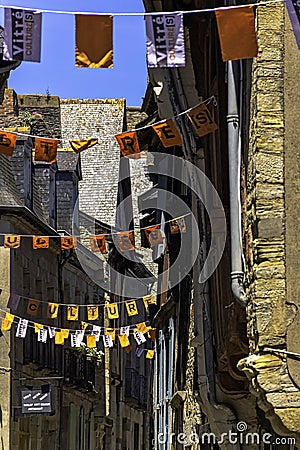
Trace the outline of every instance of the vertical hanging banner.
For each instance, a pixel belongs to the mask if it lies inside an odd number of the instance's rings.
[[[149,68],[166,67],[185,67],[185,45],[184,38],[183,15],[182,13],[175,14],[149,15],[145,16],[146,26],[146,44],[147,64]]]
[[[252,6],[247,6],[236,8],[219,10],[215,11],[221,48],[222,57],[223,61],[235,60],[256,57],[258,53],[258,47],[255,28],[255,24],[254,11]]]
[[[165,148],[182,145],[182,140],[180,135],[172,119],[170,119],[158,124],[152,125],[152,127],[158,136],[162,143]]]
[[[46,162],[51,164],[56,162],[57,150],[58,145],[58,141],[54,139],[41,138],[35,137],[35,161],[37,161]]]
[[[40,62],[41,48],[41,38],[42,18],[42,14],[31,11],[25,11],[21,9],[17,9],[5,8],[5,13],[4,18],[5,22],[4,27],[4,46],[3,59],[10,60]]]
[[[212,117],[210,112],[207,107],[204,103],[203,103],[188,111],[187,110],[187,115],[191,122],[197,133],[200,137],[213,132],[217,130],[218,128],[217,124],[214,121]]]
[[[4,248],[18,248],[20,247],[21,237],[17,235],[5,235],[4,238]]]
[[[128,316],[132,316],[137,315],[139,311],[138,310],[137,305],[135,300],[129,300],[131,301],[126,301],[125,303],[128,315]]]
[[[101,327],[96,325],[93,325],[92,332],[92,334],[96,336],[96,341],[99,342],[101,330]]]
[[[53,319],[57,318],[58,316],[59,305],[55,303],[48,303],[48,310],[47,317]]]
[[[90,236],[90,246],[92,251],[95,252],[107,253],[105,236]]]
[[[47,338],[48,330],[43,328],[44,329],[39,329],[38,332],[38,342],[46,343],[47,342]]]
[[[140,151],[137,134],[135,131],[128,131],[123,133],[122,133],[115,136],[119,144],[121,152],[124,157],[139,158],[140,156]]]
[[[38,313],[38,311],[40,303],[41,302],[34,300],[31,299],[28,301],[26,314],[36,316]]]
[[[5,155],[8,156],[12,156],[14,149],[16,145],[17,135],[13,133],[5,132],[1,131],[0,134],[0,153]]]
[[[76,43],[76,67],[99,68],[113,68],[113,16],[109,15],[98,16],[88,15],[76,15],[76,35],[75,39]]]
[[[96,336],[94,335],[88,335],[86,336],[87,342],[87,348],[96,348]]]
[[[119,314],[118,305],[116,304],[107,304],[106,306],[107,314],[109,319],[115,319],[119,318]]]
[[[299,1],[295,0],[285,0],[286,7],[288,11],[290,20],[293,28],[294,33],[299,50],[300,50],[300,5]]]
[[[103,341],[104,347],[108,348],[113,347],[113,340],[111,335],[104,335],[103,337]]]
[[[122,334],[118,336],[119,340],[120,343],[122,347],[128,347],[130,344],[130,342],[127,334]]]

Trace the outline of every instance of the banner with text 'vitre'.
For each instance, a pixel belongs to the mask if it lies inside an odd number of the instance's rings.
[[[26,11],[19,9],[5,8],[5,19],[4,46],[3,59],[10,60],[40,62],[41,48],[41,37],[42,17],[42,13],[36,13],[33,11]]]

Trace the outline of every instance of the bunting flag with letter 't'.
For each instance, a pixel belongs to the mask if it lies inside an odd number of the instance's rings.
[[[1,153],[7,156],[12,156],[14,149],[16,145],[17,136],[16,134],[2,131],[0,133],[0,153]]]
[[[258,52],[258,47],[255,28],[255,21],[253,7],[249,5],[248,6],[230,9],[221,9],[214,12],[216,16],[221,49],[222,57],[223,61],[235,60],[256,57]]]
[[[41,48],[41,38],[42,18],[42,14],[30,11],[19,9],[5,8],[4,45],[3,59],[6,60],[29,61],[34,62],[40,62]]]
[[[113,17],[110,15],[97,16],[91,15],[76,15],[76,67],[99,68],[113,68]]]
[[[145,19],[146,21],[146,37],[147,41],[146,45],[147,63],[149,68],[166,67],[185,67],[185,45],[184,38],[183,15],[182,13],[173,13],[169,14],[147,15]]]
[[[57,154],[58,141],[54,139],[41,138],[35,137],[35,161],[40,161],[50,163],[55,163]]]

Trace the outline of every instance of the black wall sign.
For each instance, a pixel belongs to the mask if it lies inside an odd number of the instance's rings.
[[[22,414],[27,415],[52,415],[55,413],[54,408],[53,395],[53,391],[52,386],[46,385],[39,388],[29,388],[21,387],[21,410]]]

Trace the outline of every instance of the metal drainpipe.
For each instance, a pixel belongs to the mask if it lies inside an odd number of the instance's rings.
[[[227,65],[228,101],[227,123],[228,129],[228,154],[229,176],[230,215],[231,256],[231,285],[233,294],[236,299],[242,306],[246,306],[245,294],[243,284],[244,274],[242,264],[242,253],[241,222],[240,180],[241,158],[241,144],[240,125],[236,85],[233,62],[229,61]]]

